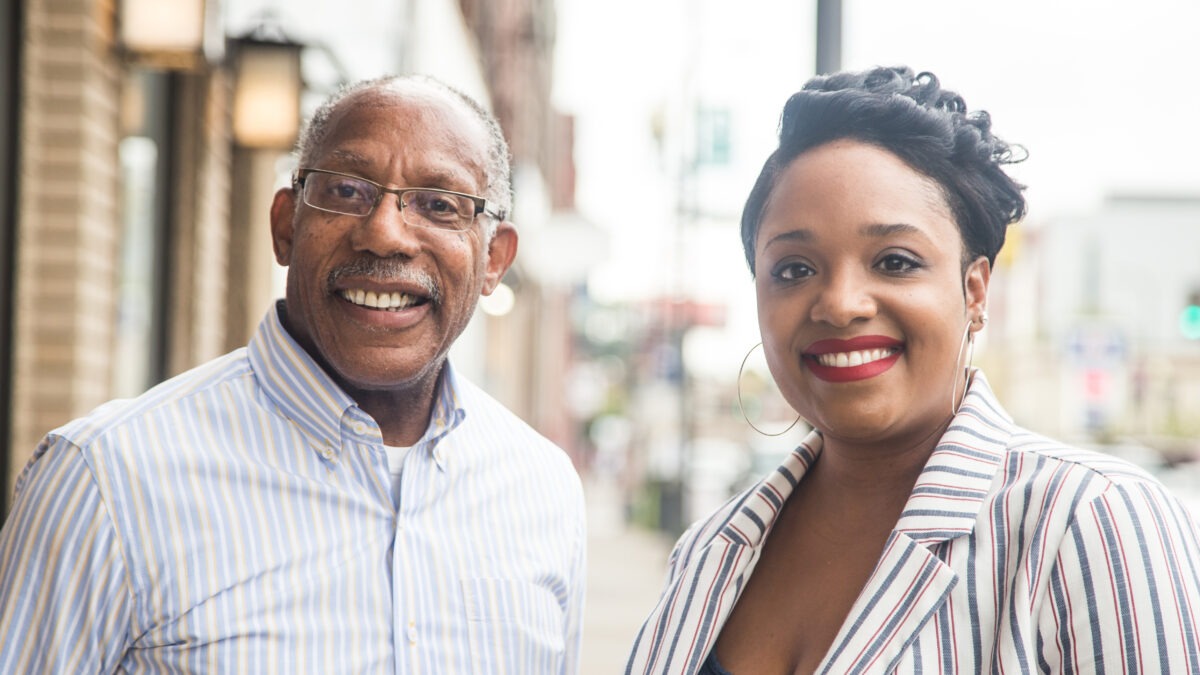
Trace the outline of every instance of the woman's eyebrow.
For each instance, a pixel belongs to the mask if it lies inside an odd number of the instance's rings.
[[[791,241],[808,242],[813,241],[815,237],[812,232],[806,229],[794,229],[778,234],[770,238],[764,245],[764,249],[775,243]]]
[[[906,223],[894,223],[890,224],[873,224],[865,226],[860,229],[860,233],[866,236],[881,238],[899,234],[916,234],[924,237],[929,238],[926,232],[920,228]]]

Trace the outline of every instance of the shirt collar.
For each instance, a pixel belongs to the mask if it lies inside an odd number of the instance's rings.
[[[249,344],[248,353],[251,366],[262,389],[289,420],[318,443],[318,447],[340,446],[342,418],[352,409],[357,409],[357,404],[295,340],[281,323],[280,314],[284,306],[282,299],[266,313]],[[436,391],[430,422],[424,435],[417,445],[428,444],[433,447],[463,421],[465,414],[458,377],[448,360],[443,367]]]

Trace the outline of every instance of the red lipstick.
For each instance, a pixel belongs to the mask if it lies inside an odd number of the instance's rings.
[[[893,338],[880,335],[854,337],[848,340],[832,339],[820,340],[809,345],[802,354],[805,366],[819,379],[835,383],[851,382],[871,378],[888,370],[896,363],[903,351],[903,343]],[[858,352],[873,352],[881,350],[887,352],[879,359],[880,354],[857,354],[840,359],[844,365],[837,365],[838,358],[829,357],[822,359],[822,356],[848,354]],[[855,360],[874,359],[854,365],[847,365],[851,359]]]

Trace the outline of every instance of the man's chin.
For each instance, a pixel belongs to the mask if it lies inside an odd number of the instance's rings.
[[[439,376],[445,357],[423,358],[413,355],[412,358],[390,359],[386,362],[375,361],[359,364],[348,364],[336,369],[338,382],[349,393],[353,396],[355,392],[374,393],[403,392],[430,386]]]

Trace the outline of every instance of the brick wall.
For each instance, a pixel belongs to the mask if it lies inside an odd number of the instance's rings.
[[[176,194],[172,224],[172,268],[168,368],[169,374],[176,374],[224,353],[227,332],[225,307],[228,301],[229,280],[227,276],[230,236],[230,208],[231,134],[230,129],[231,77],[222,70],[210,73],[180,76],[176,146]]]
[[[42,436],[47,432],[111,398],[121,225],[118,151],[122,63],[114,42],[115,9],[112,0],[27,0],[25,29],[19,207],[17,241],[12,429],[9,458],[10,477],[15,480]],[[230,130],[231,77],[221,70],[177,75],[173,146],[173,170],[168,321],[167,370],[172,375],[221,354],[226,347],[226,306],[231,288],[237,290],[238,282],[229,279],[231,153]]]
[[[13,434],[10,459],[13,478],[26,462],[38,439],[48,430],[106,400],[110,389],[110,363],[119,223],[117,202],[119,65],[113,47],[113,3],[108,1],[32,0],[27,5],[24,58],[19,210],[15,289],[17,318],[14,349]]]

